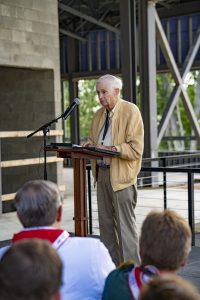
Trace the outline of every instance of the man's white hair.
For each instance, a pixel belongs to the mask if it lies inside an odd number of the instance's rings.
[[[101,82],[105,82],[103,81],[109,82],[112,87],[115,88],[119,88],[120,92],[122,89],[122,80],[119,78],[115,76],[109,74],[105,74],[107,75],[104,75],[97,79],[96,84],[100,83]]]

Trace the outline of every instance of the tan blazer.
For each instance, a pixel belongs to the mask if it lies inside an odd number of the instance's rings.
[[[142,157],[144,144],[144,129],[141,114],[137,106],[134,104],[121,99],[117,103],[115,107],[114,114],[112,118],[112,145],[116,146],[117,150],[120,152],[120,156],[111,159],[110,175],[112,188],[116,191],[123,189],[136,183],[138,174],[140,170],[141,166]],[[99,135],[101,130],[104,125],[105,121],[105,108],[101,107],[95,114],[91,126],[89,137],[92,143],[97,144]],[[92,161],[92,171],[96,183],[96,161]]]

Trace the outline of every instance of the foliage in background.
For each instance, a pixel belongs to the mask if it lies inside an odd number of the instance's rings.
[[[173,132],[172,128],[170,131],[170,121],[165,134],[166,135],[170,134],[171,136],[175,135],[182,136],[186,137],[185,142],[184,150],[190,150],[190,136],[195,134],[193,134],[189,119],[184,107],[181,97],[180,96],[172,116],[171,120],[172,122],[172,118],[176,119],[176,132]],[[171,93],[175,85],[174,81],[170,73],[165,73],[163,74],[159,74],[156,79],[157,81],[157,120],[159,124],[168,100],[169,100]],[[197,79],[199,75],[199,71],[189,72],[185,82],[185,87],[187,91],[189,98],[198,118],[199,118],[199,111],[197,110],[198,104],[198,98],[196,94]],[[159,150],[169,150],[169,142],[163,139],[159,146]],[[176,150],[175,145],[173,150]],[[176,133],[179,132],[179,134]]]
[[[197,82],[198,72],[191,72],[190,74],[189,72],[187,79],[186,77],[187,92],[190,99],[192,105],[195,111],[196,104],[197,105],[196,101],[197,101],[195,90],[197,85]],[[191,135],[192,131],[187,114],[185,112],[184,105],[183,107],[183,103],[181,100],[181,106],[180,104],[182,115],[181,113],[182,119],[182,121],[185,125],[185,129],[186,135]],[[199,117],[198,115],[197,117]]]
[[[95,112],[100,106],[96,92],[96,80],[92,79],[93,80],[80,80],[78,84],[79,95],[80,103],[79,107],[80,135],[81,140],[85,140],[87,138],[93,116]],[[156,78],[157,84],[157,124],[159,124],[163,114],[166,105],[168,101],[175,84],[171,74],[167,73],[158,74]],[[178,132],[180,136],[184,136],[189,137],[193,134],[188,117],[185,111],[182,100],[180,98],[174,110],[172,118],[175,120],[175,125],[177,128],[176,132],[173,132],[173,126],[170,130],[170,121],[166,131],[165,135],[169,134],[174,135],[178,135],[177,132]],[[197,108],[198,106],[196,92],[197,79],[200,75],[198,71],[195,71],[188,74],[188,76],[186,80],[187,90],[192,105],[196,112],[199,118],[200,112]],[[68,84],[65,80],[63,83],[63,94],[65,101],[65,107],[69,106],[69,97]],[[159,150],[170,150],[169,148],[170,142],[163,139],[159,146]],[[66,122],[65,131],[65,137],[70,141],[70,129],[69,118]],[[186,149],[190,149],[190,141],[188,138],[184,143]],[[138,92],[137,106],[138,104],[140,108],[140,93]],[[137,83],[138,90],[139,92],[139,77]],[[174,141],[172,145],[177,145]],[[173,146],[175,151],[176,146]]]
[[[80,103],[79,107],[80,127],[80,136],[81,140],[85,140],[88,136],[89,131],[93,116],[96,111],[100,106],[96,92],[96,80],[91,79],[93,80],[80,80],[78,85],[79,91],[79,95]]]

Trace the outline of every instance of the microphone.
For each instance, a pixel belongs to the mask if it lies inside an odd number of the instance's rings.
[[[79,105],[79,99],[77,98],[75,98],[71,105],[66,109],[62,116],[63,119],[65,119],[71,114],[75,107]]]

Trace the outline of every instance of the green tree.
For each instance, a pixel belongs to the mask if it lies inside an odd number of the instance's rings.
[[[78,96],[80,100],[79,111],[80,132],[80,136],[81,140],[85,140],[88,136],[92,119],[95,112],[100,106],[96,92],[96,80],[93,79],[89,80],[79,80],[78,85],[78,89],[79,91]],[[165,108],[175,84],[172,75],[169,73],[164,73],[160,74],[157,74],[156,78],[157,84],[157,124],[159,124]],[[186,113],[181,99],[178,100],[177,106],[174,110],[173,115],[177,123],[177,129],[181,128],[180,135],[189,136],[193,134],[188,117]],[[186,85],[188,94],[193,107],[195,110],[197,98],[195,92],[196,87],[197,83],[197,79],[199,75],[199,71],[195,71],[188,74],[187,79]],[[63,84],[63,92],[65,107],[69,106],[69,98],[68,83],[66,80]],[[159,146],[159,150],[170,150],[169,146],[173,144],[172,142],[170,143],[163,139]],[[65,136],[69,142],[70,140],[70,129],[69,118],[65,124]],[[137,103],[140,107],[139,78],[137,81],[138,91],[138,96]],[[185,144],[186,148],[189,149],[190,147],[190,142],[188,139]],[[199,118],[199,112],[196,111]],[[168,133],[172,132],[169,129]]]
[[[159,123],[163,114],[166,105],[169,99],[171,93],[175,84],[171,74],[167,73],[162,74],[158,74],[156,79],[157,81],[157,119]],[[179,96],[179,99],[172,115],[177,118],[177,128],[183,128],[181,135],[188,137],[192,135],[192,131],[189,119],[184,107],[183,103],[181,98]],[[191,72],[187,75],[185,87],[186,87],[189,98],[194,109],[195,109],[197,99],[195,91],[197,83],[197,79],[199,72],[195,71]],[[160,150],[169,150],[169,144],[163,139],[160,144],[159,147]],[[190,149],[190,140],[186,138],[185,145],[185,149]]]
[[[92,79],[93,80],[80,80],[78,85],[79,89],[79,95],[80,103],[79,107],[80,125],[80,134],[81,140],[85,140],[87,138],[92,120],[93,116],[96,111],[100,106],[96,92],[96,80]]]

